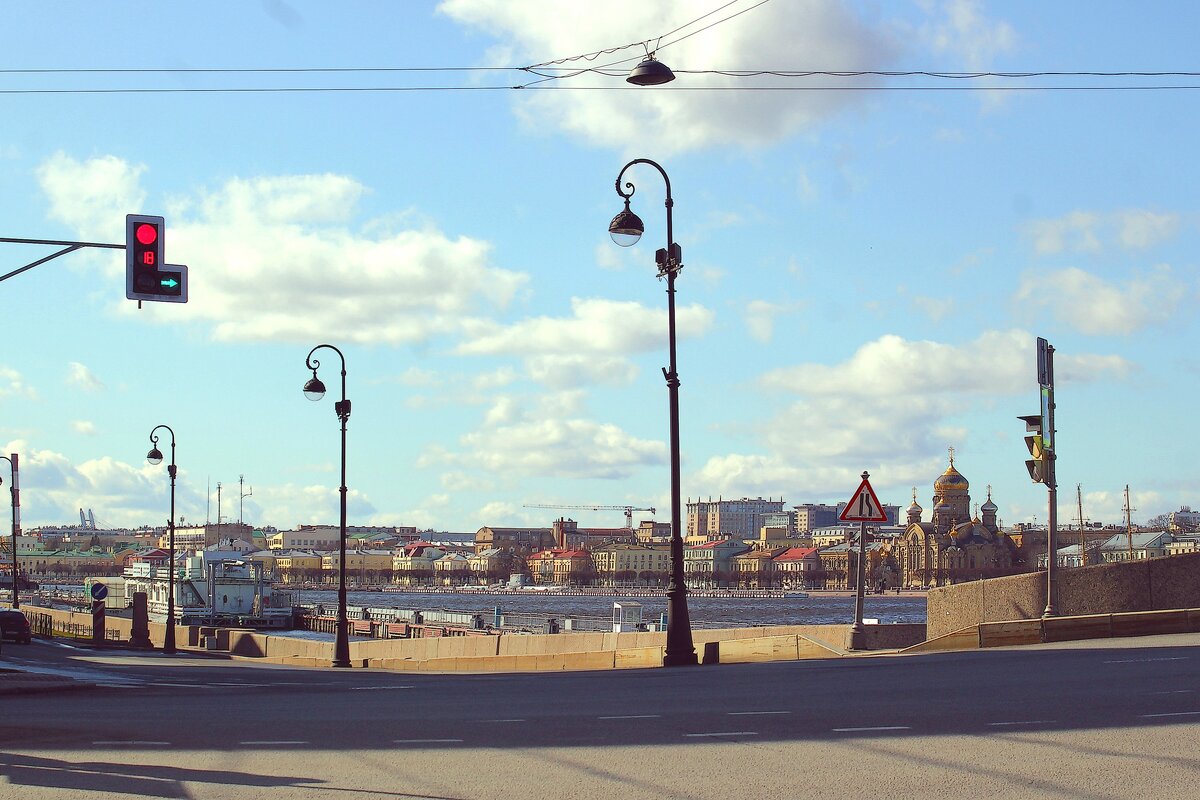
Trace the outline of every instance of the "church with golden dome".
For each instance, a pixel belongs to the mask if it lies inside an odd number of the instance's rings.
[[[949,467],[935,480],[931,521],[922,521],[923,510],[917,501],[914,487],[912,504],[907,511],[907,528],[894,544],[894,556],[900,570],[900,584],[907,588],[923,588],[1016,572],[1017,549],[1014,543],[997,525],[997,506],[992,502],[990,485],[986,502],[972,515],[968,481],[954,466],[954,449],[950,448]]]

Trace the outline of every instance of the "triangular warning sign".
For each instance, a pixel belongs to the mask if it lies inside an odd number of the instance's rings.
[[[839,520],[850,522],[887,522],[888,518],[867,479],[865,477],[839,516]]]

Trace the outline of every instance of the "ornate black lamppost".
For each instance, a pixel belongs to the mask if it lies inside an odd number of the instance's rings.
[[[664,666],[695,665],[697,661],[689,618],[684,570],[681,507],[681,496],[678,389],[680,384],[676,367],[676,349],[674,285],[675,277],[682,268],[680,247],[674,242],[672,214],[673,202],[669,178],[663,168],[652,160],[639,158],[631,161],[622,168],[615,182],[616,192],[624,200],[625,208],[610,222],[609,231],[613,241],[622,246],[630,246],[637,242],[644,231],[643,221],[630,210],[629,202],[635,191],[634,183],[626,182],[622,189],[622,176],[634,164],[647,164],[657,169],[664,179],[666,192],[667,248],[656,251],[656,262],[659,268],[658,277],[667,280],[669,349],[669,368],[663,370],[669,393],[672,512],[671,567],[668,595],[667,637]]]
[[[18,585],[19,573],[17,551],[17,545],[20,529],[18,469],[18,454],[14,453],[10,457],[0,456],[0,460],[8,461],[10,468],[10,484],[12,519],[12,609],[19,609],[19,598]]]
[[[348,633],[346,573],[347,505],[346,467],[346,427],[352,405],[346,397],[346,373],[344,356],[338,348],[328,344],[320,344],[312,349],[306,358],[306,367],[312,371],[312,377],[303,387],[304,396],[313,401],[321,400],[327,389],[317,376],[320,362],[312,356],[318,349],[327,348],[336,352],[341,360],[341,400],[335,403],[334,410],[341,423],[341,474],[340,497],[340,549],[337,629],[332,667],[351,668]]]
[[[175,436],[173,430],[164,424],[151,429],[150,438],[153,446],[147,455],[147,461],[154,466],[163,462],[163,453],[157,448],[158,439],[156,432],[161,428],[169,432],[171,437],[171,460],[168,466],[168,473],[170,480],[170,508],[168,548],[169,552],[168,597],[166,628],[164,636],[163,653],[172,654],[176,652],[175,633],[175,573],[176,569],[175,558],[175,528],[174,524],[175,508],[175,489],[177,470],[175,459]]]

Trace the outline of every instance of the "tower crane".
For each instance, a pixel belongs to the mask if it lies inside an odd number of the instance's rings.
[[[633,512],[648,512],[652,514],[656,513],[656,509],[652,507],[641,508],[630,505],[616,505],[582,504],[575,505],[567,504],[523,504],[523,507],[530,508],[573,510],[608,511],[624,511],[626,523],[625,527],[632,530]]]

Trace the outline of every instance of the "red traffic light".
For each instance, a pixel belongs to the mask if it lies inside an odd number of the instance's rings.
[[[149,245],[155,242],[158,237],[158,231],[155,225],[143,223],[137,226],[135,235],[138,242],[143,245]]]

